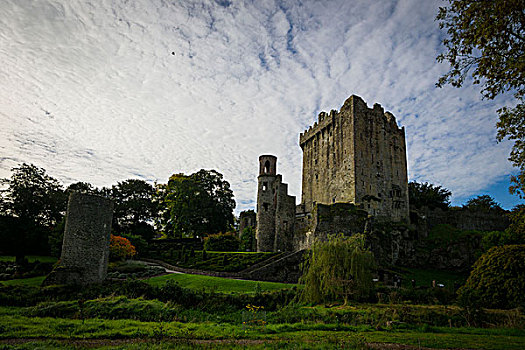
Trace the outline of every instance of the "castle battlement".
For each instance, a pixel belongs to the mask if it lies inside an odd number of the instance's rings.
[[[370,115],[377,117],[381,116],[383,118],[384,124],[389,126],[392,131],[404,132],[404,127],[399,128],[395,116],[389,112],[385,112],[383,107],[379,104],[375,103],[372,108],[369,108],[364,100],[360,97],[356,95],[351,95],[344,103],[339,111],[333,109],[328,113],[324,111],[320,112],[315,123],[302,133],[300,133],[299,142],[300,146],[303,148],[305,144],[319,133],[333,125],[336,118],[345,118],[348,113],[353,119],[355,115],[363,116]]]
[[[339,111],[333,110],[329,113],[321,112],[313,126],[300,135],[300,145],[303,151],[303,167],[302,200],[307,212],[313,210],[317,203],[330,204],[341,202],[348,202],[362,205],[371,215],[388,217],[395,220],[404,220],[408,215],[408,203],[405,136],[403,127],[399,127],[393,114],[385,110],[380,104],[375,103],[371,109],[361,97],[352,95],[344,102]]]

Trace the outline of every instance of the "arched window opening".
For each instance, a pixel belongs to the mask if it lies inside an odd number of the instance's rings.
[[[270,162],[267,160],[264,165],[264,173],[270,173]]]

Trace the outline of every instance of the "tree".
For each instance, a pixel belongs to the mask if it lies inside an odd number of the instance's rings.
[[[164,214],[164,221],[165,231],[170,235],[179,237],[183,235],[192,236],[202,235],[206,233],[210,234],[229,231],[233,223],[235,203],[229,183],[223,179],[221,174],[213,170],[202,170],[188,176],[183,174],[175,174],[170,177],[168,184],[160,186],[159,191],[163,202],[167,209]]]
[[[19,218],[26,222],[45,227],[52,227],[60,220],[64,213],[66,205],[64,192],[60,183],[55,179],[46,174],[44,168],[39,168],[32,164],[24,163],[17,168],[13,168],[11,179],[0,179],[0,185],[7,185],[7,188],[0,190],[1,195],[0,210],[3,215],[14,216]]]
[[[155,231],[151,223],[155,220],[158,215],[158,204],[155,196],[156,192],[155,188],[143,180],[135,179],[129,179],[118,183],[111,188],[110,193],[115,202],[113,220],[113,231],[115,232],[139,235],[148,240],[152,239]]]
[[[421,183],[413,181],[408,183],[409,197],[409,204],[414,206],[417,208],[427,207],[430,209],[439,208],[445,210],[449,208],[450,204],[449,196],[451,196],[451,192],[447,189],[440,186],[436,186],[428,183],[429,182]]]
[[[346,237],[342,234],[329,237],[328,241],[318,241],[314,243],[306,262],[307,270],[301,279],[305,286],[303,290],[302,299],[308,302],[317,303],[340,299],[344,299],[345,305],[350,298],[359,299],[368,297],[372,289],[372,270],[375,265],[373,254],[365,246],[365,236],[361,234]]]
[[[477,260],[465,285],[459,289],[458,293],[460,302],[463,304],[477,305],[482,307],[501,308],[507,309],[521,306],[525,306],[525,295],[523,292],[525,289],[525,245],[507,245],[494,247],[484,254]]]
[[[241,233],[240,234],[240,250],[243,251],[252,251],[256,250],[256,246],[255,231],[254,227],[248,226],[250,227],[245,227]]]
[[[66,193],[68,194],[71,192],[77,192],[87,194],[96,194],[100,195],[103,193],[99,189],[95,187],[91,184],[86,182],[77,182],[70,185],[66,188]]]
[[[493,99],[500,94],[509,92],[513,93],[517,103],[515,107],[504,107],[498,110],[499,118],[497,140],[501,141],[506,138],[515,142],[509,159],[520,171],[519,175],[510,177],[513,184],[510,188],[511,192],[521,197],[525,195],[525,107],[524,103],[525,89],[525,4],[523,0],[449,0],[449,7],[441,7],[437,16],[440,28],[446,30],[447,36],[443,41],[446,51],[437,57],[438,62],[447,61],[452,69],[439,79],[437,86],[441,87],[447,84],[457,87],[462,86],[469,71],[472,71],[473,83],[481,85],[483,98]]]
[[[476,197],[469,199],[463,207],[472,210],[477,211],[481,211],[485,212],[492,211],[505,212],[498,203],[491,196],[487,195],[480,195]]]
[[[4,187],[0,191],[0,214],[3,223],[8,223],[9,229],[4,234],[10,236],[6,241],[4,236],[0,245],[15,245],[7,249],[17,255],[17,259],[30,252],[43,254],[48,250],[48,237],[53,227],[59,223],[65,213],[66,203],[65,195],[61,185],[57,180],[46,174],[45,170],[34,165],[24,163],[12,169],[11,179],[0,179],[0,184]]]

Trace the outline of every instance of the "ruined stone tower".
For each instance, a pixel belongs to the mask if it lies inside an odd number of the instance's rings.
[[[84,194],[77,192],[72,192],[69,197],[60,263],[47,277],[42,285],[61,284],[78,284],[83,285],[102,282],[106,277],[109,255],[110,236],[113,211],[113,200],[101,196]]]
[[[302,196],[301,206],[305,212],[312,212],[317,203],[328,204],[340,202],[353,203],[360,206],[376,217],[395,221],[408,220],[408,189],[406,151],[404,127],[399,128],[393,115],[386,111],[377,103],[371,110],[360,97],[353,95],[345,101],[340,111],[332,110],[329,114],[321,112],[316,123],[300,135],[300,143],[303,153]]]
[[[272,155],[260,155],[259,160],[258,193],[257,196],[257,227],[256,231],[257,251],[262,252],[268,251],[291,250],[291,246],[294,232],[295,210],[295,197],[287,195],[288,185],[282,182],[282,176],[276,172],[277,158]]]

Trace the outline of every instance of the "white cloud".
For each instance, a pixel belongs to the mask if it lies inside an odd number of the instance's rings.
[[[371,105],[376,101],[395,114],[399,122],[406,127],[411,178],[442,184],[459,196],[469,196],[513,171],[506,159],[510,147],[508,143],[494,144],[495,109],[509,100],[481,101],[477,87],[435,89],[434,84],[447,67],[436,62],[441,36],[434,19],[440,1],[282,1],[231,2],[189,1],[49,1],[7,0],[0,4],[0,177],[8,177],[10,168],[20,162],[33,162],[64,182],[87,181],[100,186],[137,176],[162,182],[175,172],[192,172],[202,168],[217,168],[233,186],[240,210],[251,207],[255,198],[258,154],[273,153],[279,157],[278,166],[293,195],[300,197],[301,157],[298,136],[321,110],[338,109],[350,94],[360,95]]]

